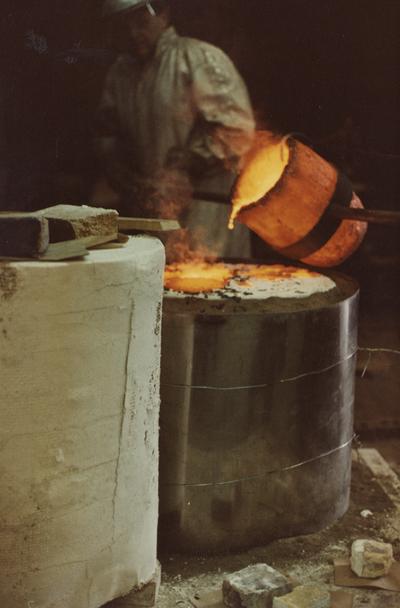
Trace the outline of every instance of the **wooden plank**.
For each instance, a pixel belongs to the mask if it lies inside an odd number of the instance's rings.
[[[41,210],[37,213],[43,216],[49,221],[50,227],[50,241],[63,240],[70,238],[80,238],[91,235],[100,234],[112,234],[117,237],[118,230],[121,232],[134,231],[157,232],[165,232],[179,229],[180,225],[178,221],[169,219],[119,217],[117,211],[111,209],[107,209],[87,206],[59,205]],[[75,235],[66,235],[62,231],[69,224],[72,228]]]
[[[39,254],[27,256],[0,256],[0,260],[15,261],[25,261],[29,260],[44,261],[59,261],[77,258],[85,256],[89,254],[89,249],[96,248],[100,246],[107,248],[115,243],[108,243],[114,238],[111,236],[91,236],[83,238],[54,243],[50,243],[45,252]],[[121,243],[116,243],[117,248],[124,245]]]
[[[118,249],[123,248],[130,238],[129,236],[125,234],[119,233],[116,239],[109,242],[101,243],[103,244],[98,244],[94,246],[90,246],[90,249]]]
[[[167,232],[177,230],[181,228],[180,222],[176,220],[166,219],[134,218],[127,217],[118,217],[118,227],[121,232],[128,232],[132,231],[145,232]]]
[[[394,561],[390,569],[388,574],[374,579],[359,577],[351,570],[350,559],[334,559],[334,577],[335,585],[343,587],[365,588],[386,591],[400,592],[400,563]]]
[[[36,256],[34,259],[41,261],[59,261],[77,258],[85,256],[89,253],[84,242],[80,239],[66,241],[50,244],[45,252]]]
[[[62,242],[50,243],[46,251],[38,256],[37,259],[45,261],[57,261],[85,256],[89,253],[88,249],[107,244],[114,239],[113,235],[94,235]]]
[[[353,595],[349,593],[345,592],[338,590],[340,591],[331,591],[331,608],[353,608]]]
[[[400,512],[400,479],[380,453],[378,450],[369,448],[362,448],[356,451],[356,456],[371,472],[383,490]]]

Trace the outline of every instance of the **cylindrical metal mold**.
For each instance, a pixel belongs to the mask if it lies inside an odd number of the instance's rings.
[[[239,302],[174,297],[167,293],[164,299],[161,398],[160,538],[163,545],[187,552],[219,552],[257,545],[275,538],[316,531],[340,517],[348,508],[353,428],[354,376],[357,345],[357,317],[358,287],[350,278],[335,275],[336,289],[302,299],[280,299]]]

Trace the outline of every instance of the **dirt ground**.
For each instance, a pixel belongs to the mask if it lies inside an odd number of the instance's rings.
[[[368,469],[363,464],[355,462],[353,467],[352,496],[350,508],[341,521],[317,534],[275,541],[267,545],[240,553],[222,556],[200,557],[188,557],[171,554],[160,556],[164,576],[156,608],[193,608],[190,599],[202,591],[220,587],[225,574],[238,570],[251,564],[262,562],[270,565],[301,583],[318,583],[332,590],[336,588],[333,583],[333,558],[347,558],[351,542],[357,538],[373,538],[393,543],[396,557],[400,560],[400,514]],[[400,608],[400,594],[380,591],[358,591],[349,589],[354,595],[354,607]],[[360,513],[367,508],[374,513],[365,519]]]

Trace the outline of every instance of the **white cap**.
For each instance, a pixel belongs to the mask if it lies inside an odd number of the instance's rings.
[[[146,6],[151,14],[154,15],[154,9],[152,8],[150,0],[105,0],[103,7],[102,13],[104,17],[110,16],[124,11],[129,10],[140,8]]]

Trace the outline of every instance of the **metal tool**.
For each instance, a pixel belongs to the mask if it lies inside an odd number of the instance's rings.
[[[364,221],[373,224],[400,225],[400,212],[391,210],[360,209],[345,207],[335,204],[331,204],[327,212],[332,218],[360,221]],[[194,199],[203,200],[208,200],[212,202],[229,205],[231,204],[230,197],[224,194],[213,192],[196,191],[192,194]]]

